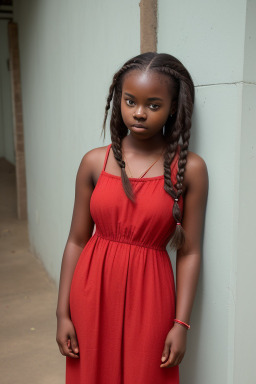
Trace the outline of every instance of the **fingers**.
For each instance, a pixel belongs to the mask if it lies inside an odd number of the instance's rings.
[[[177,352],[173,350],[172,349],[167,360],[165,359],[160,366],[162,368],[166,368],[175,366],[180,364],[184,356],[184,354]],[[163,356],[166,356],[166,354],[167,353],[163,352]]]
[[[74,358],[79,358],[79,353],[74,351],[72,345],[72,339],[68,339],[67,345],[68,349],[68,354],[66,355]],[[76,350],[78,350],[78,347],[76,343]]]
[[[176,365],[178,365],[182,362],[184,355],[185,354],[181,354],[180,357],[179,357]]]
[[[73,353],[77,354],[79,353],[79,349],[76,335],[74,334],[76,333],[74,333],[70,335],[71,339],[71,348]]]
[[[57,324],[57,327],[56,340],[58,344],[60,352],[62,355],[67,356],[74,358],[79,358],[79,350],[77,338],[74,326],[70,319],[64,318],[60,318]]]
[[[64,351],[62,347],[62,345],[57,342],[58,344],[59,349],[61,354],[64,355]]]
[[[162,358],[161,359],[162,363],[167,360],[168,360],[170,352],[170,348],[167,343],[165,343],[164,348],[162,355]]]
[[[57,341],[59,348],[61,354],[65,356],[68,356],[74,358],[79,358],[79,354],[74,352],[71,345],[71,341],[69,338],[68,340],[62,341]]]

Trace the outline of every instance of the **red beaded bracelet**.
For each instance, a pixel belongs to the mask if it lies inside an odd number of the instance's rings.
[[[178,323],[184,326],[188,329],[190,329],[190,325],[184,322],[177,319],[174,319],[174,322]]]

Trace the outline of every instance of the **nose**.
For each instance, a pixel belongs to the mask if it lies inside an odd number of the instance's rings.
[[[147,116],[145,110],[142,106],[138,106],[134,112],[133,117],[136,119],[146,119]]]

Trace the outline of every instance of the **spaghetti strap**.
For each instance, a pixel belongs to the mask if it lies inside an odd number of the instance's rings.
[[[106,153],[103,167],[103,171],[105,171],[106,165],[108,158],[111,145],[110,143],[107,148],[107,149]]]

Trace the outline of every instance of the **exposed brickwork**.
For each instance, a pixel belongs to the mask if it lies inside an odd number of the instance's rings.
[[[19,219],[27,219],[27,205],[26,182],[25,160],[24,151],[24,143],[23,122],[22,103],[21,86],[20,63],[18,39],[18,27],[16,23],[10,22],[8,25],[9,51],[10,59],[10,70],[11,76],[12,96],[13,114],[14,126],[14,139],[16,162],[16,176],[17,198],[17,214]]]
[[[150,51],[157,52],[157,0],[141,0],[140,5],[140,40],[141,46],[140,44],[141,53]]]

